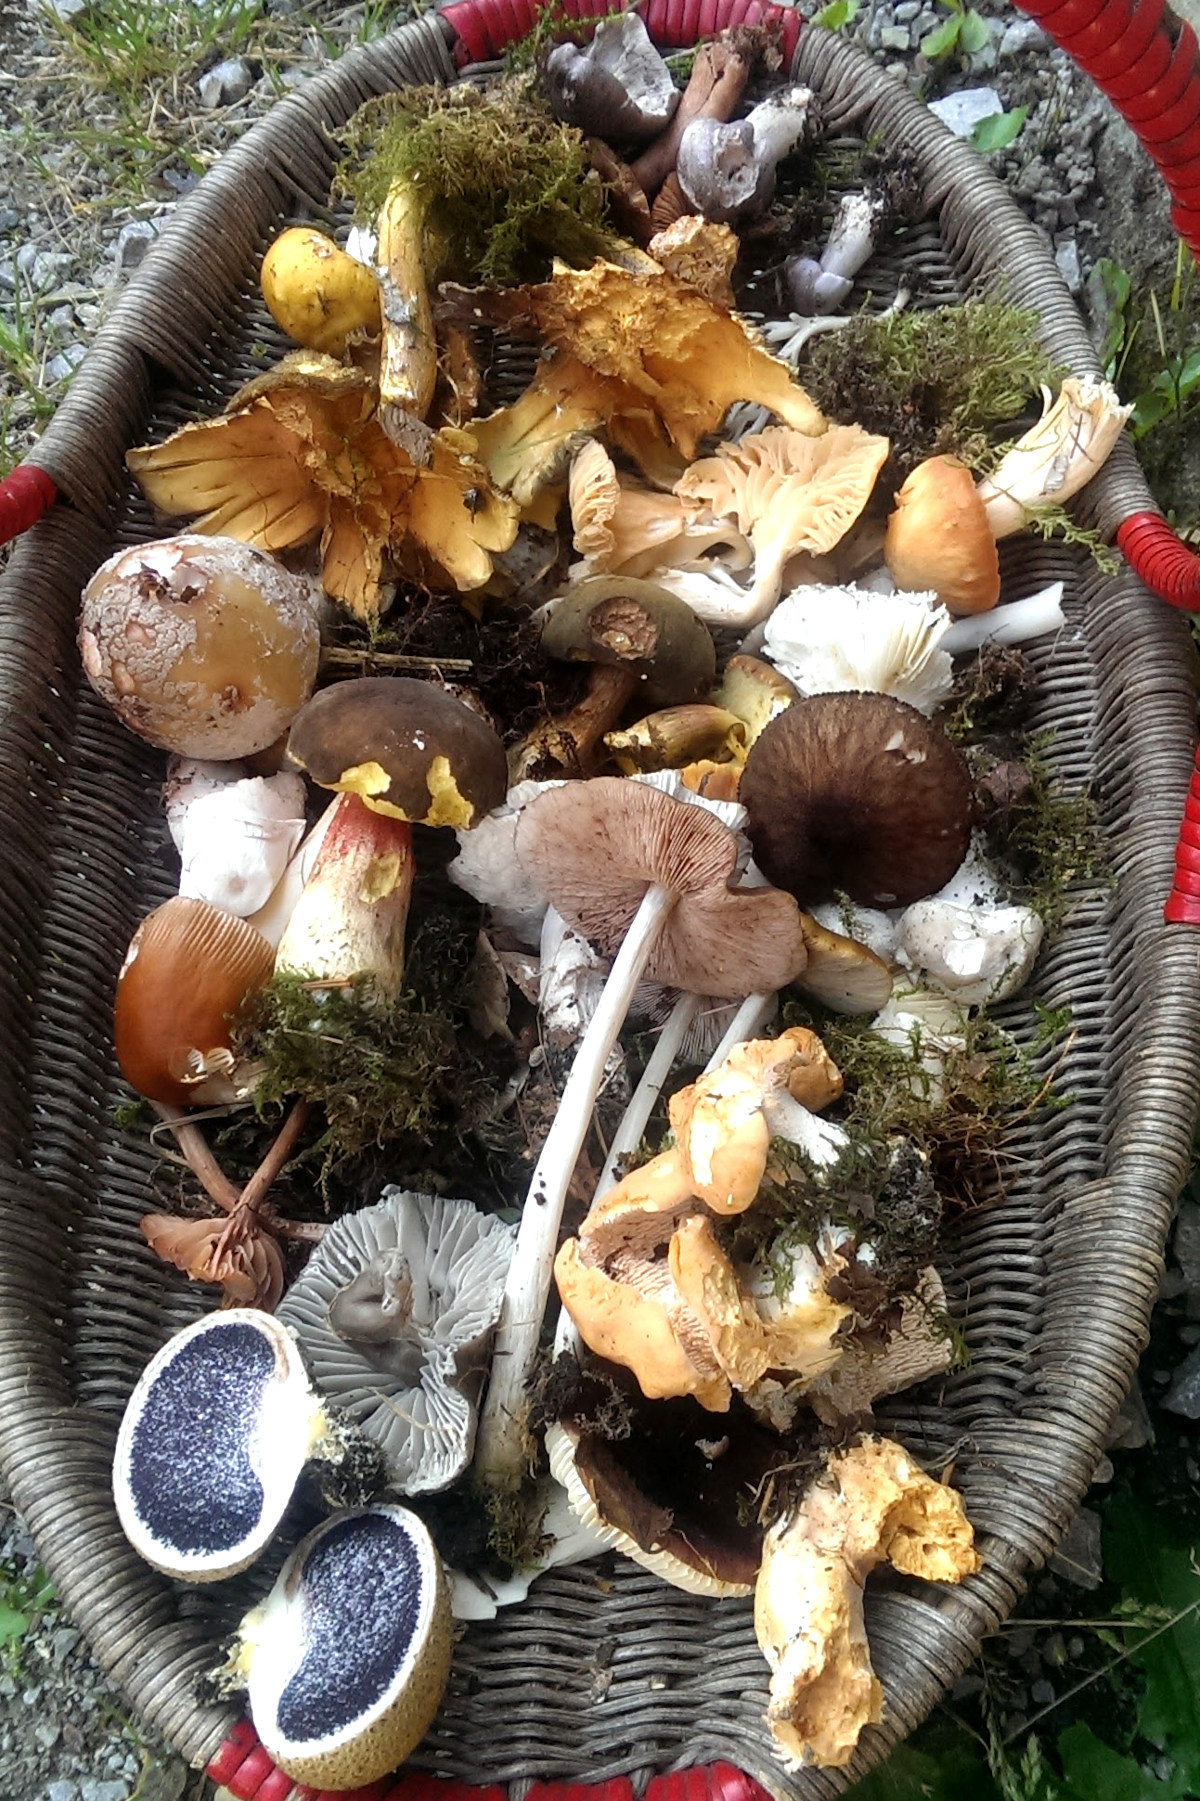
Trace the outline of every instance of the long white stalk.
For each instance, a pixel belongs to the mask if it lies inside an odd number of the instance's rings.
[[[682,992],[660,1031],[657,1043],[614,1136],[593,1196],[593,1207],[612,1187],[618,1161],[636,1150],[651,1114],[676,1061],[684,1040],[700,1006],[701,996]],[[581,1341],[569,1314],[564,1307],[560,1312],[554,1342],[555,1355],[578,1351]]]
[[[532,1176],[509,1272],[492,1355],[491,1375],[480,1421],[475,1467],[478,1478],[492,1486],[511,1486],[519,1480],[523,1465],[526,1388],[536,1352],[567,1191],[588,1127],[608,1057],[624,1022],[636,988],[678,895],[672,890],[654,883],[647,891],[616,958],[598,1006],[581,1041],[550,1130]]]
[[[752,1038],[769,1017],[776,1003],[777,997],[775,993],[750,995],[742,1003],[705,1067],[706,1074],[712,1071],[727,1058],[731,1050],[737,1045]]]

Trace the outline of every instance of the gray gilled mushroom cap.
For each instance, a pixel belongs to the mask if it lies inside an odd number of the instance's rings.
[[[382,1446],[392,1488],[407,1495],[437,1492],[464,1473],[473,1455],[476,1413],[517,1229],[465,1202],[425,1196],[389,1188],[377,1205],[335,1221],[278,1310],[278,1316],[297,1334],[318,1389]]]

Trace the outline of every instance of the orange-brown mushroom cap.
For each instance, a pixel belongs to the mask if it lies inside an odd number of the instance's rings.
[[[983,500],[966,465],[951,456],[938,456],[917,464],[897,493],[895,509],[887,521],[884,544],[885,561],[900,589],[920,592],[933,589],[940,603],[956,616],[985,612],[996,606],[1001,586],[997,546]]]

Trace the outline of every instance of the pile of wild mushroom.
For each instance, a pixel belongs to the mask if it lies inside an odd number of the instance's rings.
[[[1006,600],[996,542],[1081,487],[1107,455],[1125,417],[1107,386],[1065,378],[1041,419],[980,474],[945,452],[899,466],[889,436],[825,414],[796,378],[807,340],[841,325],[857,268],[920,208],[911,172],[893,165],[840,205],[826,241],[803,236],[794,194],[817,111],[807,90],[779,86],[770,33],[740,30],[702,46],[682,94],[633,12],[549,53],[535,79],[422,97],[372,120],[375,225],[353,254],[307,227],[286,230],[263,260],[263,295],[296,348],[210,418],[128,458],[148,499],[189,529],[110,558],[85,590],[79,642],[87,677],[128,727],[171,755],[164,803],[181,862],[180,893],[138,927],[116,985],[115,1050],[124,1076],[167,1122],[216,1213],[150,1214],[142,1228],[157,1254],[234,1305],[280,1310],[323,1396],[379,1446],[388,1494],[419,1498],[437,1532],[437,1495],[468,1482],[537,1538],[548,1468],[561,1487],[542,1563],[611,1545],[701,1593],[750,1593],[772,1677],[769,1723],[784,1762],[842,1764],[883,1705],[862,1628],[862,1583],[876,1561],[940,1582],[978,1567],[960,1499],[871,1429],[876,1399],[946,1371],[954,1351],[937,1264],[942,1199],[928,1158],[907,1138],[850,1127],[820,1022],[855,1016],[903,1054],[928,1094],[986,1009],[1027,983],[1045,927],[981,832],[980,771],[946,724],[978,649],[1055,631],[1060,590]],[[307,1046],[375,1030],[415,1007],[405,955],[411,911],[445,909],[447,873],[478,937],[459,1040],[500,1045],[485,1118],[528,1117],[515,1167],[520,1217],[500,1218],[490,1169],[467,1200],[396,1185],[358,1212],[334,1178],[300,1220],[270,1196],[320,1118],[321,1086],[304,1088],[245,1181],[228,1176],[191,1113],[272,1099],[269,1050],[241,1028],[245,1008],[287,983],[307,997]],[[785,318],[762,334],[733,307],[773,257]],[[508,676],[455,656],[464,629],[506,647]],[[991,759],[992,797],[1020,800],[1020,764]],[[461,1612],[488,1606],[466,1558],[454,1584]],[[491,1605],[525,1591],[529,1571],[488,1591]],[[539,1081],[549,1103],[521,1117],[522,1090]],[[561,1305],[550,1373],[546,1336],[554,1287]],[[428,658],[385,648],[421,630]],[[658,1032],[641,1072],[634,1038]],[[818,1029],[785,1023],[799,1003]]]

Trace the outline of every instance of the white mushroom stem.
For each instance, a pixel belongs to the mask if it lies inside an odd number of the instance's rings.
[[[982,613],[956,620],[941,637],[938,647],[954,656],[977,650],[987,640],[1002,644],[1018,644],[1033,640],[1059,630],[1066,623],[1061,604],[1063,589],[1063,582],[1055,582],[1025,598]]]
[[[491,1375],[480,1422],[475,1472],[482,1481],[494,1487],[511,1487],[519,1481],[524,1466],[526,1387],[535,1356],[552,1276],[553,1262],[568,1187],[587,1132],[605,1066],[677,894],[659,883],[648,888],[615,960],[599,1004],[582,1038],[554,1119],[533,1172],[509,1272],[493,1351]]]
[[[621,1159],[632,1154],[640,1143],[652,1111],[674,1066],[685,1038],[699,1008],[701,996],[682,992],[660,1031],[657,1043],[613,1138],[593,1196],[593,1207],[613,1186],[616,1168]],[[565,1306],[559,1313],[554,1342],[555,1356],[578,1351],[582,1340]]]
[[[777,998],[776,994],[759,993],[747,997],[730,1023],[728,1029],[708,1060],[704,1073],[710,1073],[725,1061],[734,1047],[755,1037],[773,1012]]]

